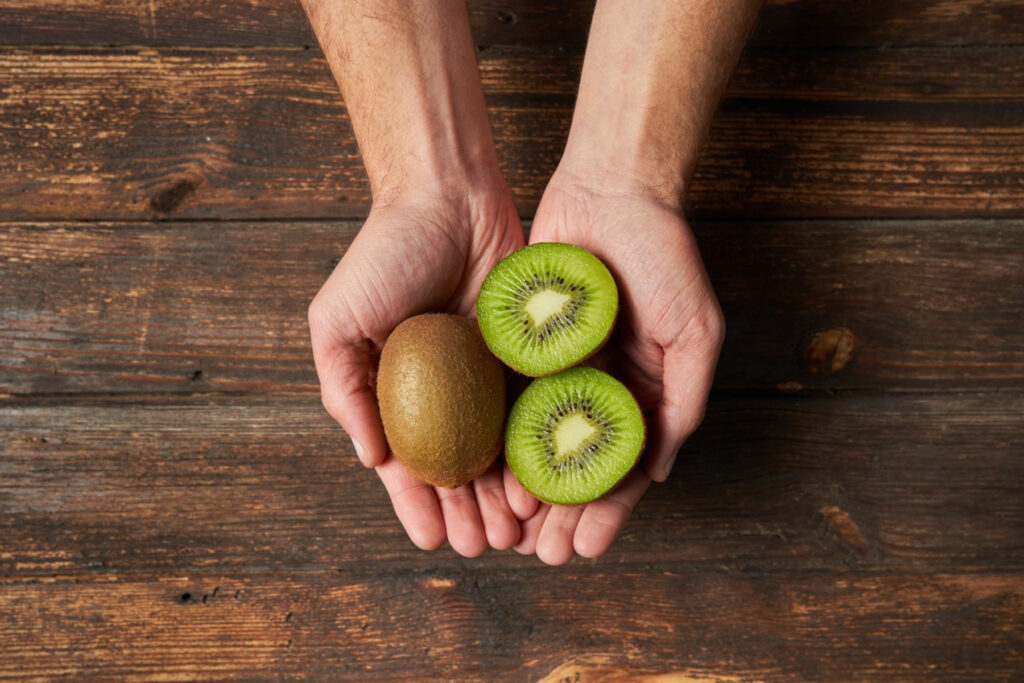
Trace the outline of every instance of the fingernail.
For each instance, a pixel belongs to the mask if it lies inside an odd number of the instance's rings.
[[[356,454],[358,458],[364,465],[366,464],[364,452],[361,446],[358,441],[354,438],[351,439]]]
[[[666,464],[664,471],[664,479],[667,479],[670,474],[675,462],[678,452],[678,451],[673,452]]]

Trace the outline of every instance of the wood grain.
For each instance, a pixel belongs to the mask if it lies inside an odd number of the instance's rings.
[[[687,570],[666,564],[639,570],[611,572],[597,568],[542,573],[499,570],[471,574],[435,569],[419,573],[273,574],[260,576],[210,573],[124,579],[6,581],[0,594],[0,677],[93,677],[153,679],[310,677],[330,680],[623,681],[663,672],[668,680],[1010,680],[1020,673],[1024,643],[1021,618],[1024,584],[1019,577],[999,574],[831,575],[750,576]]]
[[[299,46],[316,44],[299,3],[288,0],[134,0],[114,4],[100,0],[8,0],[0,9],[0,44],[251,46]],[[1024,44],[1024,2],[1017,0],[870,0],[838,2],[830,0],[769,0],[763,10],[754,43],[785,47],[796,46],[848,47],[937,45],[944,46]],[[556,45],[579,49],[585,42],[594,0],[471,0],[468,4],[475,41],[483,45]]]
[[[313,390],[317,387],[306,319],[307,305],[357,232],[356,223],[269,224],[139,224],[5,227],[2,231],[0,334],[2,352],[0,391],[109,391],[113,390],[234,391],[280,391]]]
[[[608,555],[553,570],[509,550],[466,561],[448,549],[423,554],[408,541],[376,476],[357,464],[348,438],[320,407],[309,347],[305,307],[354,237],[371,201],[344,106],[295,0],[9,0],[0,7],[0,678],[558,681],[1017,680],[1024,669],[1024,80],[1024,0],[770,0],[721,106],[689,200],[702,252],[727,315],[729,331],[705,424],[684,448],[668,483],[651,487]],[[530,217],[565,142],[593,0],[471,0],[469,9],[499,155],[523,217]]]
[[[0,409],[0,576],[279,571],[405,572],[439,566],[461,571],[538,567],[538,559],[494,551],[472,562],[447,551],[417,552],[405,536],[375,475],[359,466],[344,433],[325,415],[316,396],[176,397],[150,395],[72,400],[65,397],[7,400]],[[625,568],[674,564],[749,573],[849,569],[895,571],[1020,571],[1024,565],[1024,458],[1024,393],[755,398],[739,396],[714,396],[705,424],[684,448],[668,484],[651,487],[614,547],[597,564]]]
[[[358,231],[355,222],[267,223],[7,224],[0,232],[0,392],[269,391],[314,391],[316,387],[305,308]],[[735,223],[697,222],[696,235],[727,317],[728,333],[717,377],[716,388],[768,390],[1024,388],[1024,224],[1018,221],[858,222]]]
[[[0,157],[0,220],[87,220],[291,218],[359,218],[366,214],[370,200],[358,150],[336,87],[315,50],[129,50],[33,50],[0,52],[0,130],[6,150]],[[801,51],[757,52],[744,62],[719,111],[689,198],[697,217],[1020,217],[1024,208],[1024,80],[1024,48],[970,50],[855,51],[822,56]],[[571,114],[579,61],[556,51],[490,50],[481,53],[481,68],[501,162],[524,216],[531,215],[562,150]],[[864,82],[881,83],[865,94]]]

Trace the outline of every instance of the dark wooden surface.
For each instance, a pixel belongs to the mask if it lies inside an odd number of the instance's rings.
[[[345,112],[297,2],[287,0],[14,1],[0,6],[0,677],[149,679],[317,677],[338,680],[1019,680],[1024,673],[1024,18],[1022,0],[770,1],[721,106],[694,187],[690,212],[730,330],[705,424],[684,448],[670,482],[652,488],[607,556],[554,569],[508,551],[466,561],[447,549],[423,554],[407,541],[374,474],[356,465],[349,442],[319,407],[304,307],[350,243],[369,204],[366,184]],[[558,157],[571,112],[591,2],[470,2],[480,64],[501,160],[527,220]]]
[[[315,40],[298,4],[276,0],[131,0],[117,4],[99,0],[8,0],[0,9],[0,40],[9,45],[162,45],[215,47],[268,46],[315,47]],[[833,47],[946,46],[950,47],[1024,44],[1024,10],[1016,0],[904,0],[897,5],[888,0],[767,0],[754,39],[754,45]],[[475,40],[482,45],[557,45],[579,50],[584,45],[594,0],[470,0],[468,4]]]
[[[4,71],[5,115],[0,127],[7,150],[0,158],[0,199],[10,220],[63,220],[360,218],[368,210],[369,194],[354,138],[335,86],[318,51],[299,48],[110,48],[34,47],[0,51],[0,71]],[[753,50],[743,61],[716,118],[689,202],[698,218],[1017,217],[1024,175],[1024,51],[1023,47],[937,48],[834,51],[768,48]],[[525,216],[531,214],[560,153],[569,124],[581,54],[545,47],[490,47],[479,57],[501,162]]]
[[[416,553],[392,517],[387,498],[374,475],[357,465],[350,444],[310,394],[262,394],[200,395],[23,396],[0,402],[6,436],[2,495],[7,507],[0,529],[8,547],[0,558],[0,575],[107,574],[224,570],[344,572],[367,570],[366,562],[379,571],[428,570],[436,565],[472,574],[480,568],[530,570],[538,561],[509,553],[491,553],[470,563],[447,552]],[[1007,454],[1024,452],[1024,392],[868,394],[751,397],[720,392],[712,399],[706,424],[687,446],[669,483],[651,489],[609,557],[596,564],[638,568],[684,565],[729,573],[860,569],[872,571],[1013,571],[1024,562],[1021,462]]]
[[[0,258],[6,278],[0,297],[0,393],[124,392],[310,391],[316,389],[305,307],[359,227],[355,221],[292,222],[10,223],[0,226]],[[1024,389],[1024,221],[1019,220],[696,222],[696,230],[730,329],[718,373],[718,389],[790,390],[813,389],[935,390]],[[840,334],[850,353],[834,356]]]

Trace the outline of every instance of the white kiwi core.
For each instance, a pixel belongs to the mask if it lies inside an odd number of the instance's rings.
[[[535,326],[542,327],[546,321],[562,312],[566,304],[572,297],[568,294],[562,293],[551,289],[545,288],[533,294],[524,304],[524,310],[532,319]]]
[[[558,462],[562,462],[569,456],[577,452],[583,444],[598,432],[598,428],[581,415],[571,414],[562,419],[555,428],[553,435],[555,458]]]

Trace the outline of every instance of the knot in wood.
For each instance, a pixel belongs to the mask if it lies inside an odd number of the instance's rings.
[[[856,338],[850,330],[842,328],[819,331],[811,339],[803,355],[803,366],[807,372],[817,375],[830,375],[843,369],[850,361],[856,346]]]

